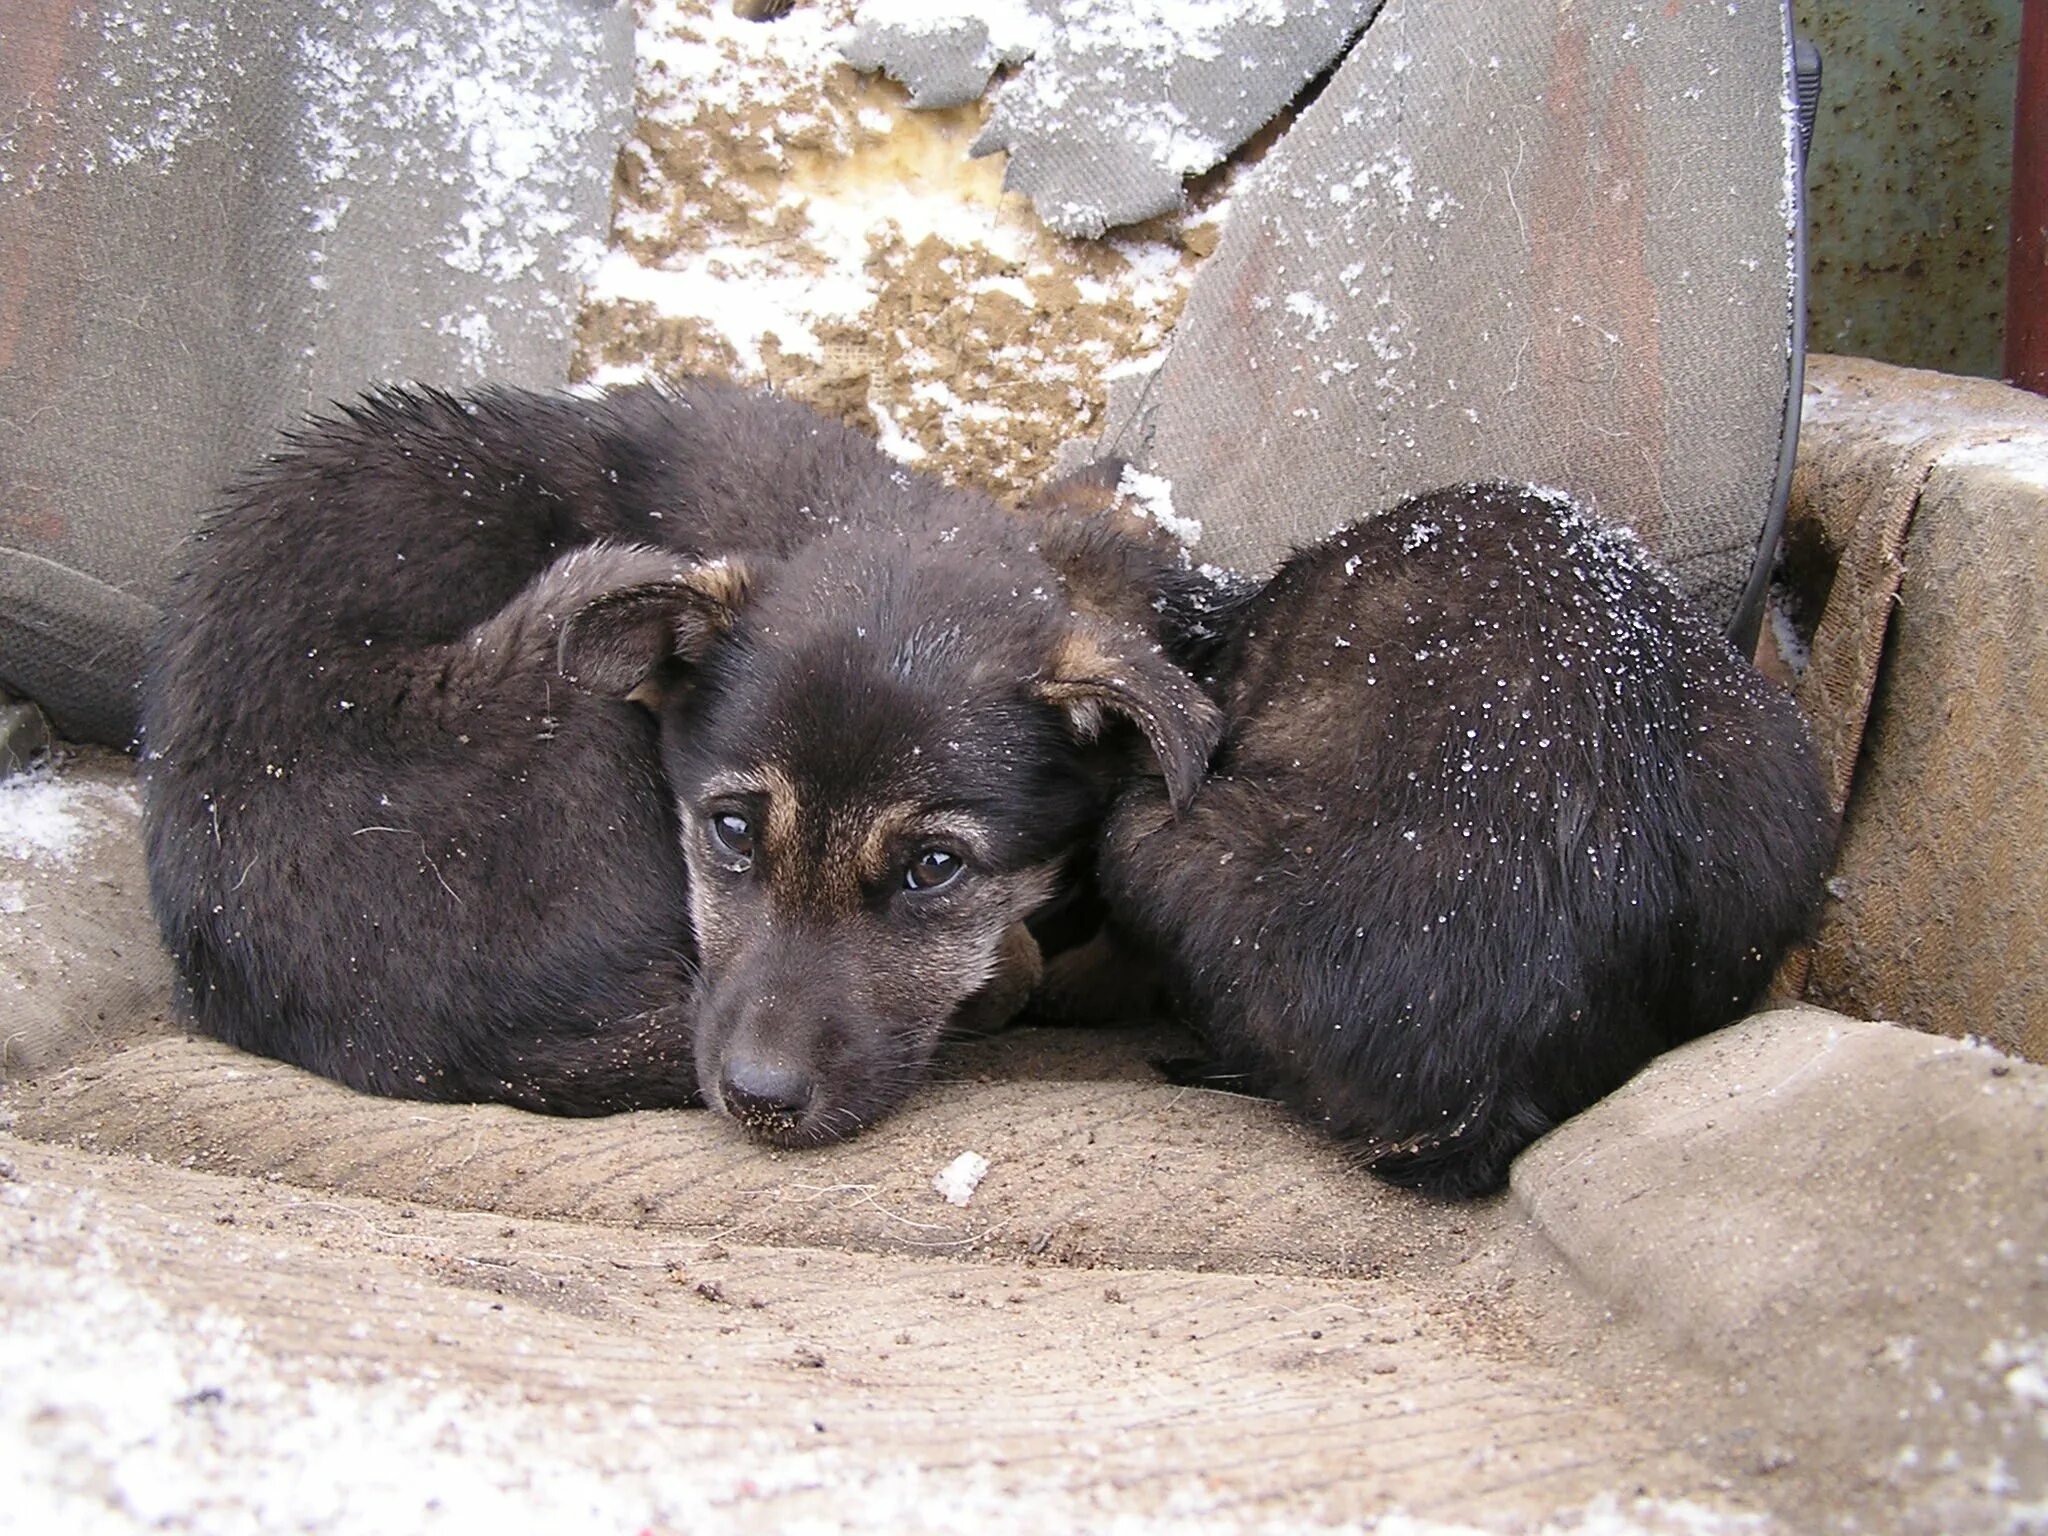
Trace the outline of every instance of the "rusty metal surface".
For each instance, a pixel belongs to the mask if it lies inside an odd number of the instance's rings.
[[[1901,364],[1995,377],[1999,371],[2004,319],[2015,76],[2022,0],[1794,0],[1797,25],[1824,53],[1825,82],[1809,177],[1811,343],[1816,349],[1870,356]]]
[[[2035,392],[2048,393],[2048,0],[2025,0],[2016,91],[2011,245],[2007,269],[2008,313],[2002,371],[2009,380]]]

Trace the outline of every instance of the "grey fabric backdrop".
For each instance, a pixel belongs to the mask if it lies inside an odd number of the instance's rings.
[[[1390,0],[1319,97],[1244,184],[1216,254],[1202,269],[1161,371],[1102,441],[1171,478],[1175,511],[1204,525],[1197,556],[1263,575],[1291,549],[1418,490],[1484,476],[1557,485],[1638,532],[1673,567],[1681,585],[1723,619],[1732,614],[1772,499],[1792,377],[1793,199],[1786,18],[1779,4],[1670,6],[1663,0],[1497,0],[1486,5]]]
[[[127,744],[143,645],[178,540],[225,479],[270,446],[279,427],[381,379],[556,384],[565,379],[582,263],[599,253],[608,223],[611,171],[632,98],[632,15],[612,0],[520,0],[515,6],[458,7],[411,0],[147,0],[79,5],[67,0],[12,0],[0,10],[0,684],[39,700],[68,736]]]
[[[994,36],[983,18],[936,4],[916,15],[897,5],[864,5],[846,56],[858,69],[886,71],[912,90],[912,106],[937,109],[979,98],[999,66],[1014,66],[1016,75],[998,87],[972,155],[1007,153],[1004,187],[1030,197],[1040,218],[1058,233],[1089,237],[1181,207],[1184,179],[1211,169],[1266,124],[1332,63],[1378,8],[1381,0],[1274,0],[1182,8],[1102,5],[1095,0],[1026,0],[1036,26],[1012,17],[1010,36]]]

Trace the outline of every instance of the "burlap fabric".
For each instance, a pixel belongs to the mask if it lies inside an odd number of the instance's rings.
[[[601,243],[609,211],[610,171],[631,93],[631,15],[623,4],[543,0],[505,11],[406,1],[360,8],[340,0],[162,0],[126,5],[14,0],[0,11],[0,684],[39,701],[66,736],[121,745],[132,735],[135,679],[174,545],[227,478],[273,446],[279,428],[378,379],[556,384],[566,378],[581,256]]]
[[[2048,401],[2001,385],[1850,359],[1813,358],[1786,548],[1788,576],[1811,633],[1811,663],[1795,689],[1814,726],[1845,819],[1836,880],[1805,982],[1807,997],[1832,1007],[1954,1035],[1977,1034],[2042,1061],[2048,1054],[2048,673]]]

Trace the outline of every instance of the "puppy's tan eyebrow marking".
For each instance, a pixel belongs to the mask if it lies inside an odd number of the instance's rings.
[[[794,840],[800,809],[796,785],[787,774],[773,764],[762,764],[746,769],[725,771],[714,775],[705,783],[701,798],[713,799],[724,796],[750,796],[762,798],[766,805],[766,825],[760,830],[769,845],[786,847]]]
[[[984,822],[960,812],[928,809],[913,802],[901,802],[881,808],[871,818],[864,829],[856,860],[863,879],[873,881],[888,873],[894,858],[900,854],[902,845],[920,838],[954,841],[975,858],[987,860],[992,844],[991,830]]]

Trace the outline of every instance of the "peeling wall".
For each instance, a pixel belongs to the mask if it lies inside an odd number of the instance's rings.
[[[1215,247],[1235,161],[1192,185],[1187,209],[1086,242],[1051,234],[1022,195],[1002,191],[1002,160],[967,158],[989,110],[981,102],[934,112],[911,111],[901,86],[854,72],[837,49],[855,0],[809,0],[769,24],[734,19],[728,0],[638,0],[638,120],[618,166],[612,247],[586,295],[575,376],[599,383],[704,371],[770,385],[878,436],[888,450],[941,475],[1011,494],[1038,483],[1063,442],[1095,431],[1111,384],[1166,341],[1199,260]]]
[[[1810,342],[1817,349],[1969,374],[1997,375],[2003,338],[2013,115],[2021,0],[1794,0],[1797,27],[1823,52],[1824,84],[1810,171]]]

